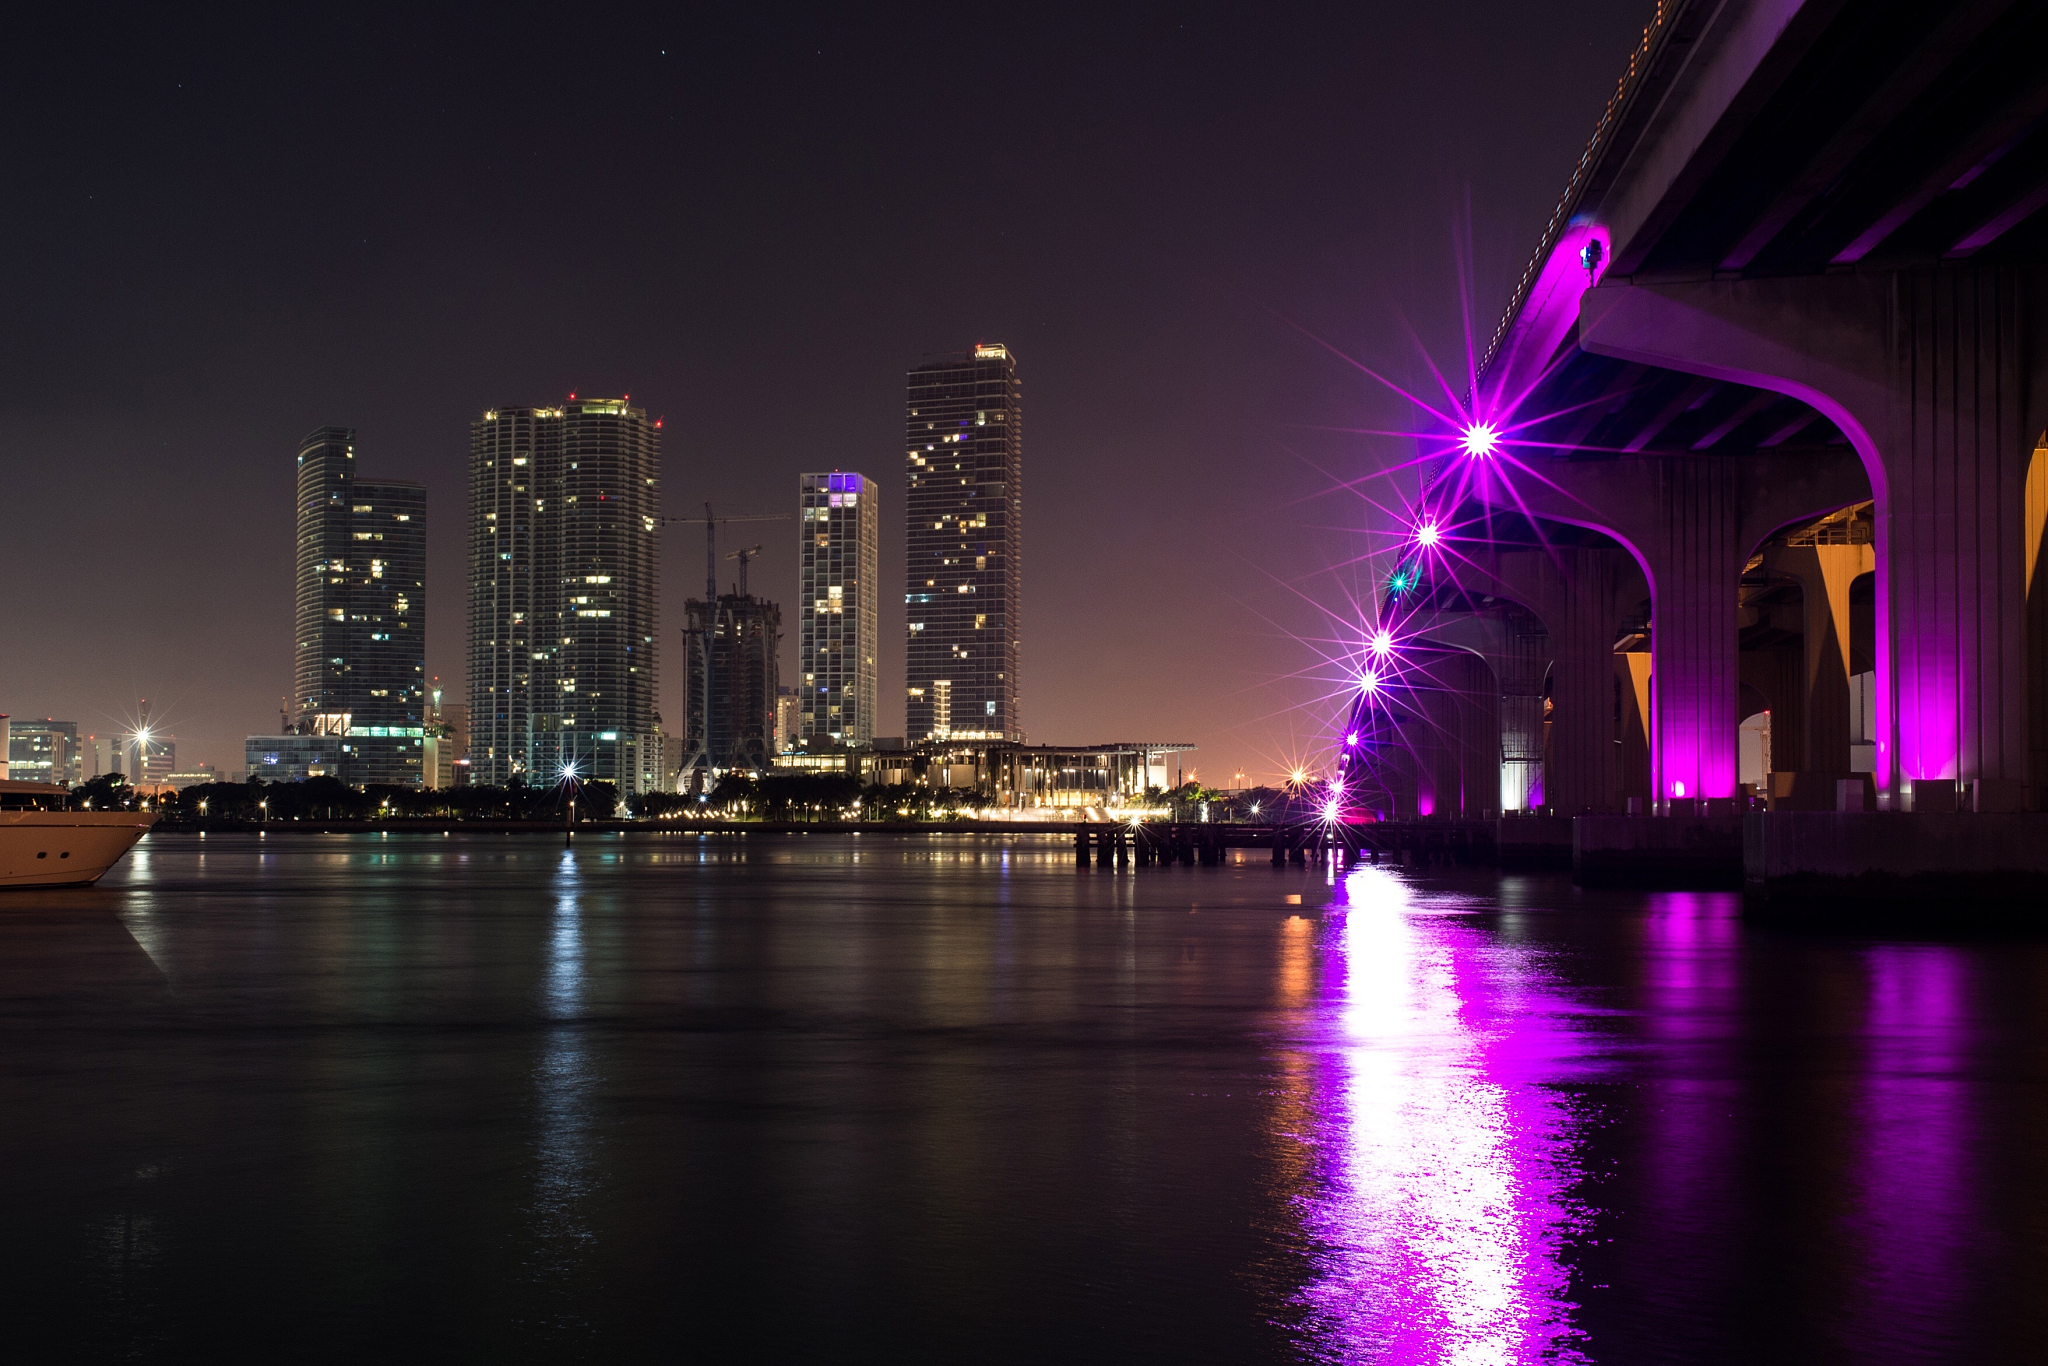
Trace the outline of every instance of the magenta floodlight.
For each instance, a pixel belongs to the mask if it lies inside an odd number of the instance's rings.
[[[1383,658],[1392,651],[1394,642],[1390,632],[1384,628],[1380,628],[1372,637],[1370,643],[1370,649],[1375,656]]]
[[[1416,539],[1418,544],[1426,549],[1436,546],[1441,538],[1441,530],[1436,522],[1430,521],[1422,524],[1416,531]]]
[[[1362,676],[1360,682],[1361,691],[1368,695],[1374,694],[1380,686],[1380,679],[1377,672],[1369,669]]]
[[[1348,733],[1345,737],[1344,742],[1347,747],[1354,746],[1357,744],[1359,737],[1356,731]]]
[[[1491,423],[1482,422],[1469,425],[1462,434],[1461,443],[1467,458],[1483,458],[1491,456],[1497,451],[1499,443],[1499,433]]]

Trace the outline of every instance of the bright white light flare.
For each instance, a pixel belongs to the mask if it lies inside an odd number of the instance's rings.
[[[1462,444],[1465,454],[1470,458],[1483,458],[1494,454],[1498,447],[1499,435],[1493,424],[1481,422],[1467,427],[1462,438]]]

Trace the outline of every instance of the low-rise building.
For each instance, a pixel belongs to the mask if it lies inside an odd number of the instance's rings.
[[[13,719],[9,725],[5,757],[8,761],[7,776],[16,781],[29,781],[74,787],[86,781],[85,760],[76,722],[41,719]]]
[[[1146,807],[1148,790],[1170,786],[1168,755],[1193,750],[1192,744],[1123,742],[1081,746],[1030,745],[1008,742],[934,742],[908,749],[867,751],[862,757],[862,775],[871,783],[974,790],[988,808],[1007,810],[1094,810],[1104,812]]]
[[[245,739],[245,755],[249,781],[294,782],[317,776],[344,777],[343,737],[335,734],[252,735]]]

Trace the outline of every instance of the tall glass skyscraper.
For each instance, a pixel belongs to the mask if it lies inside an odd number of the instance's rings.
[[[800,542],[798,739],[829,741],[862,748],[872,746],[878,677],[879,535],[878,485],[859,473],[832,472],[800,475]]]
[[[573,762],[581,778],[613,781],[624,796],[659,788],[664,780],[657,714],[659,427],[624,398],[571,400],[559,408],[491,409],[472,424],[470,515],[470,753],[474,783],[500,785],[516,777],[535,784],[553,784],[562,766]]]
[[[425,698],[425,491],[412,482],[360,480],[356,474],[353,429],[322,426],[302,440],[298,454],[295,676],[294,712],[300,731],[340,737],[345,781],[360,784],[419,785],[422,781]]]
[[[911,741],[954,739],[1024,740],[1018,689],[1021,549],[1021,388],[1014,359],[1004,346],[988,344],[911,369],[907,395],[908,567],[907,727]]]

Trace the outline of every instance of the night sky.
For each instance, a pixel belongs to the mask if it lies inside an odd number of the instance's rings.
[[[1402,2],[1310,9],[1251,6],[1075,10],[960,5],[883,15],[739,7],[647,17],[586,8],[426,19],[343,9],[208,23],[168,13],[16,29],[5,88],[4,331],[0,331],[0,711],[117,727],[146,695],[181,761],[241,768],[241,737],[274,729],[291,670],[293,460],[300,436],[323,423],[355,426],[362,476],[422,480],[429,494],[428,670],[465,701],[464,515],[468,424],[482,408],[624,392],[664,419],[663,496],[668,511],[789,512],[803,469],[860,469],[884,490],[882,734],[902,733],[902,375],[927,354],[997,340],[1019,357],[1026,409],[1022,717],[1032,741],[1188,740],[1204,782],[1272,779],[1325,734],[1329,643],[1361,549],[1362,504],[1321,492],[1399,455],[1397,446],[1314,429],[1410,424],[1403,407],[1304,332],[1399,377],[1422,383],[1417,344],[1453,363],[1463,354],[1457,261],[1470,259],[1476,326],[1488,334],[1652,8],[1650,0]],[[663,553],[662,714],[681,730],[682,601],[702,589],[702,533],[671,527]],[[794,667],[795,523],[768,523],[752,584],[785,605],[784,671]]]

